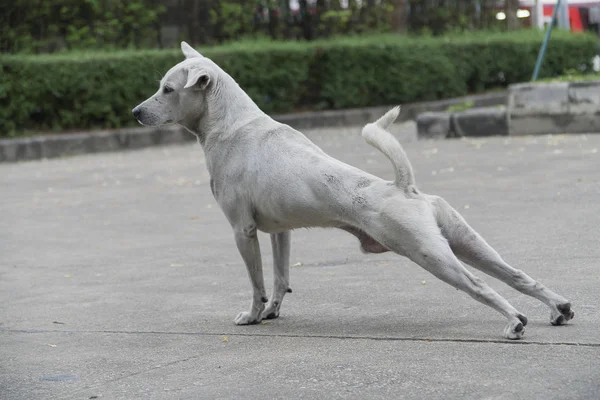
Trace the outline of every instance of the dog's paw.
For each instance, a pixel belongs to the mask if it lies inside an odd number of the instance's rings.
[[[527,323],[527,319],[523,315],[519,316],[520,317],[510,321],[507,325],[504,330],[504,336],[506,339],[515,340],[521,339],[525,331],[524,327]]]
[[[248,312],[242,312],[237,315],[237,316],[234,321],[236,325],[248,325],[257,324],[261,322],[262,318],[259,313],[258,315],[254,315]]]
[[[262,319],[275,319],[279,317],[279,311],[281,303],[277,301],[272,302],[268,303],[265,309],[262,314]]]
[[[550,320],[551,324],[555,326],[567,324],[566,323],[570,320],[574,318],[574,311],[571,310],[571,306],[570,302],[566,302],[568,303],[560,304],[556,305],[555,309],[553,309],[551,313]]]

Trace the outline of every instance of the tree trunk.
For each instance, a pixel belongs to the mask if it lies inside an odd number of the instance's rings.
[[[307,0],[299,0],[299,4],[301,13],[302,35],[305,40],[309,41],[314,38],[313,32],[312,19],[310,13],[308,9],[308,4]]]
[[[392,18],[392,31],[402,33],[406,33],[408,30],[408,7],[407,0],[391,0],[391,4],[393,5]]]
[[[517,11],[519,7],[519,0],[505,0],[505,10],[507,25],[508,30],[515,30],[519,28],[519,22],[517,16]]]

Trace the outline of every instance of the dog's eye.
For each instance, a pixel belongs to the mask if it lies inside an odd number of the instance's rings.
[[[167,94],[173,92],[174,90],[174,89],[168,86],[165,86],[163,89],[163,93]]]

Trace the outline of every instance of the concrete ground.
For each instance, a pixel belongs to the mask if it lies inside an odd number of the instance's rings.
[[[502,339],[505,318],[438,280],[411,262],[394,254],[362,255],[350,234],[331,230],[302,230],[293,233],[291,283],[294,292],[285,298],[280,318],[257,326],[234,326],[233,318],[250,304],[250,286],[227,223],[211,195],[202,150],[196,144],[52,160],[0,165],[0,399],[229,399],[299,398],[314,399],[600,399],[600,135],[494,138],[479,140],[414,141],[414,127],[405,125],[396,129],[413,163],[421,190],[444,196],[513,266],[520,268],[572,301],[576,316],[568,326],[550,327],[547,307],[488,277],[484,278],[530,319],[523,341],[511,342]],[[311,131],[306,134],[332,155],[387,179],[394,175],[387,159],[362,142],[357,128]],[[267,234],[260,236],[267,283],[271,287],[271,252]]]

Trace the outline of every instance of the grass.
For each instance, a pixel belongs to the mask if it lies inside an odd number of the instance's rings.
[[[541,79],[537,82],[570,82],[587,81],[600,80],[600,72],[589,73],[585,74],[586,73],[572,72],[568,72],[564,74],[556,77]]]

